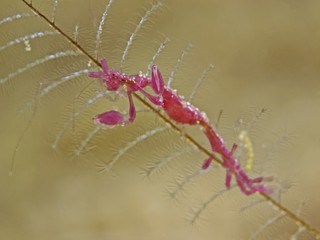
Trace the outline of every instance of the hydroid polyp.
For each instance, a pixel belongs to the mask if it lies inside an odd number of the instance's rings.
[[[79,44],[77,37],[77,40],[69,35],[57,25],[54,23],[58,21],[57,20],[55,12],[59,10],[60,4],[57,4],[57,1],[54,2],[54,13],[51,17],[49,16],[48,18],[40,12],[31,4],[26,1],[24,1],[27,5],[30,8],[39,15],[41,19],[45,20],[55,31],[60,33],[65,39],[69,40],[74,47],[78,49],[80,53],[88,57],[92,63],[101,68],[102,66],[97,58],[97,57],[86,51],[86,47]],[[169,119],[150,104],[144,99],[133,91],[132,95],[141,102],[147,107],[151,109],[155,114],[174,130],[178,131],[181,135],[209,157],[209,160],[205,164],[209,166],[212,157],[219,164],[225,167],[227,165],[210,153],[212,152],[206,150],[203,146],[187,134],[185,134],[181,131],[180,127],[178,127]],[[300,219],[300,217],[291,212],[280,204],[279,202],[272,199],[269,195],[265,194],[261,194],[268,202],[274,204],[281,212],[285,212],[285,214],[304,227],[310,232],[316,235],[319,234],[317,230],[314,229],[309,225]],[[159,82],[159,78],[155,77],[154,85],[153,89],[156,94],[160,94],[162,92],[161,88],[161,83]],[[113,114],[112,123],[118,123],[124,120],[121,116],[113,111],[112,114]],[[129,47],[132,43],[131,37],[130,37],[125,51],[121,59],[121,62],[125,62],[125,57],[128,51]],[[210,130],[210,127],[207,122],[204,127],[207,131],[208,138],[212,141],[212,130]],[[214,152],[222,153],[216,146],[220,146],[222,148],[223,144],[216,144],[214,143],[212,147]],[[243,133],[243,139],[247,142],[247,146],[250,146],[248,139],[250,139]],[[231,150],[223,154],[228,155],[233,152]],[[137,31],[134,30],[133,33],[136,33],[140,29],[138,24]],[[244,178],[244,180],[248,180],[245,175],[241,174]],[[175,102],[178,103],[183,103],[182,100]],[[226,167],[230,169],[233,167],[229,165]],[[156,98],[153,102],[159,103]],[[156,69],[154,75],[158,75]],[[11,76],[10,79],[6,79],[4,83],[11,79]],[[168,115],[175,120],[172,115]],[[74,117],[72,117],[70,121],[73,121]],[[102,77],[103,81],[106,78]],[[120,68],[123,66],[120,64]],[[134,111],[131,109],[131,113]],[[132,116],[135,114],[130,114]],[[108,122],[110,119],[108,117]],[[130,84],[129,82],[126,83]],[[74,112],[77,113],[78,111]]]

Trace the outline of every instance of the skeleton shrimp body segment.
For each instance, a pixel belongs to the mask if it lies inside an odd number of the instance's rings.
[[[179,96],[177,95],[176,91],[171,89],[167,87],[165,87],[163,93],[163,104],[162,106],[165,111],[170,118],[179,123],[193,125],[199,124],[200,121],[203,117],[199,110],[193,106],[189,103],[185,101]]]
[[[270,194],[271,190],[262,185],[254,185],[263,181],[264,177],[250,179],[242,169],[236,158],[233,157],[233,153],[238,145],[234,144],[231,151],[228,151],[222,138],[216,131],[209,121],[205,114],[189,103],[183,100],[175,91],[164,85],[164,81],[158,68],[154,65],[152,68],[152,75],[150,79],[142,74],[128,76],[115,70],[109,70],[105,59],[101,59],[101,63],[103,72],[91,72],[87,76],[101,79],[106,84],[106,88],[111,91],[117,91],[122,85],[125,89],[129,100],[130,109],[129,110],[129,118],[127,119],[118,112],[114,110],[100,114],[94,117],[94,121],[97,125],[108,128],[118,125],[125,125],[133,122],[136,115],[134,104],[132,98],[132,92],[139,91],[149,99],[153,103],[158,106],[162,107],[170,118],[178,123],[193,125],[200,125],[202,130],[209,140],[213,153],[217,153],[222,157],[224,165],[226,169],[226,187],[230,188],[232,176],[233,174],[241,191],[247,195],[259,192]],[[212,161],[211,156],[204,161],[202,168],[205,169],[209,167]],[[151,86],[156,96],[151,95],[143,89],[148,86]]]

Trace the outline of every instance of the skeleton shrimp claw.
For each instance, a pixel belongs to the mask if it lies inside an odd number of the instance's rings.
[[[125,125],[129,124],[133,122],[136,116],[136,113],[135,108],[133,102],[131,93],[128,93],[129,102],[130,106],[129,113],[129,118],[127,119],[120,113],[114,110],[97,115],[93,118],[95,124],[100,127],[103,128],[110,128],[117,125]]]

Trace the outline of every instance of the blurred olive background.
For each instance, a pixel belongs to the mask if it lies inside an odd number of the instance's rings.
[[[104,99],[75,120],[74,132],[71,127],[61,140],[58,151],[50,149],[55,137],[72,114],[72,101],[88,82],[86,75],[71,81],[37,102],[35,116],[30,109],[25,115],[18,112],[39,93],[39,82],[47,84],[79,69],[88,67],[88,58],[81,56],[63,58],[43,64],[17,75],[1,86],[0,119],[1,178],[0,185],[0,239],[249,239],[260,227],[277,214],[265,202],[241,214],[238,209],[253,200],[255,196],[246,197],[236,189],[210,204],[197,224],[191,225],[188,221],[194,209],[224,187],[224,171],[218,169],[198,180],[174,201],[166,193],[179,175],[187,176],[185,168],[200,167],[205,155],[194,151],[179,157],[160,172],[147,179],[141,173],[148,164],[155,163],[171,153],[188,146],[174,131],[166,130],[138,144],[122,156],[114,167],[114,172],[100,175],[96,164],[109,161],[122,148],[142,134],[155,128],[166,126],[152,113],[139,113],[133,125],[101,131],[88,145],[88,151],[75,158],[75,152],[89,133],[94,130],[92,119],[94,115],[116,107],[125,111],[128,106],[126,98],[115,103]],[[262,160],[272,152],[263,175],[272,176],[293,186],[281,198],[282,203],[296,212],[303,201],[301,217],[319,229],[319,200],[320,110],[320,85],[319,81],[320,67],[320,1],[201,1],[190,0],[186,1],[166,1],[142,27],[129,50],[123,71],[135,75],[140,69],[144,72],[161,42],[168,36],[171,40],[156,62],[166,80],[178,58],[190,42],[193,46],[180,65],[172,85],[181,95],[188,96],[202,73],[211,63],[215,66],[200,87],[192,102],[214,122],[222,108],[223,114],[218,129],[230,147],[237,138],[236,127],[240,118],[249,123],[262,108],[268,108],[268,113],[258,120],[250,133],[255,155],[253,176],[262,165]],[[122,53],[131,34],[151,3],[147,1],[116,0],[112,5],[103,30],[99,56],[106,58],[110,66],[118,69]],[[55,21],[68,35],[73,35],[75,26],[79,26],[78,43],[94,55],[97,26],[108,1],[71,0],[58,2]],[[30,40],[32,51],[26,51],[23,42],[0,51],[0,79],[31,62],[50,54],[73,48],[61,35]],[[26,18],[0,25],[0,45],[31,33],[51,29],[41,18]],[[288,239],[298,228],[286,217],[257,237],[263,239]],[[2,0],[0,4],[0,20],[19,13],[30,12],[22,2]],[[8,177],[14,147],[31,118],[32,123],[24,136],[17,154],[13,176]],[[76,109],[95,95],[100,88],[95,83],[76,100]],[[33,1],[35,6],[51,19],[54,1]],[[205,146],[210,147],[198,128],[188,129]],[[273,151],[273,145],[288,133],[290,138]],[[301,235],[301,239],[314,239],[306,233]],[[246,154],[241,159],[245,165]]]

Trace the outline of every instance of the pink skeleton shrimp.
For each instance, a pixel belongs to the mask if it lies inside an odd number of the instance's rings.
[[[233,174],[241,191],[247,195],[259,192],[266,194],[272,193],[272,190],[260,184],[265,178],[259,177],[251,180],[242,169],[238,161],[232,154],[238,146],[234,144],[231,151],[228,151],[223,140],[216,131],[209,121],[205,114],[200,112],[197,108],[182,99],[175,91],[164,85],[163,79],[157,66],[153,64],[151,78],[145,76],[141,74],[128,76],[115,70],[109,70],[106,60],[102,58],[101,63],[103,72],[90,72],[88,75],[89,77],[101,79],[106,86],[107,90],[112,91],[117,91],[119,87],[123,86],[126,90],[129,101],[129,118],[127,119],[118,112],[113,110],[95,116],[94,121],[99,127],[108,128],[118,125],[124,126],[133,122],[136,116],[136,113],[132,97],[132,93],[138,91],[144,95],[154,104],[163,108],[169,117],[178,123],[193,125],[201,125],[202,130],[209,140],[213,153],[217,153],[222,157],[224,165],[226,169],[226,187],[230,189],[232,174]],[[207,169],[214,158],[210,157],[203,162],[202,169]],[[144,90],[146,86],[151,86],[156,95],[155,97]]]

